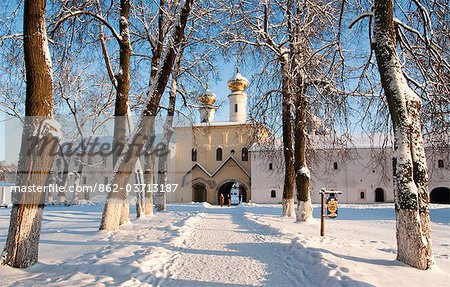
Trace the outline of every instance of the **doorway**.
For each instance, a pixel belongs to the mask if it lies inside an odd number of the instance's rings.
[[[200,184],[197,184],[193,186],[193,192],[192,201],[195,202],[206,202],[207,200],[207,193],[206,188],[204,185]]]
[[[383,202],[385,201],[384,196],[384,190],[381,188],[377,188],[375,191],[375,202]]]
[[[225,205],[229,194],[232,201],[232,204],[238,204],[239,202],[239,197],[242,203],[243,202],[247,202],[247,194],[246,189],[243,184],[242,184],[237,181],[230,181],[223,184],[222,185],[218,190],[217,197],[217,202],[220,203],[220,198],[222,193],[225,199]],[[231,193],[236,194],[238,194],[233,196],[233,198],[231,198]]]
[[[430,203],[437,203],[450,204],[450,189],[445,187],[436,187],[438,188],[434,188],[430,193]]]

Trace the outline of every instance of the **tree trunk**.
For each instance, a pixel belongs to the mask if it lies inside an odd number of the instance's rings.
[[[173,78],[172,83],[168,115],[165,122],[164,126],[164,130],[163,143],[166,149],[167,154],[162,155],[159,159],[158,164],[158,190],[155,195],[155,207],[156,211],[166,211],[166,190],[161,190],[161,185],[164,189],[168,183],[168,161],[169,143],[171,138],[173,134],[173,130],[172,125],[173,121],[176,89],[176,80]]]
[[[283,137],[283,147],[285,168],[285,172],[282,203],[282,215],[290,217],[294,215],[294,195],[295,173],[294,149],[292,120],[291,109],[293,107],[292,96],[292,83],[290,75],[289,62],[287,52],[283,57],[281,62],[282,74],[282,93],[283,97],[282,110],[283,127],[282,125]]]
[[[141,189],[143,190],[138,190],[140,191],[136,193],[136,216],[137,218],[144,217],[145,215],[145,207],[144,203],[145,197],[144,199],[145,189]],[[142,180],[138,180],[139,176],[140,175],[136,174],[136,182],[143,183]]]
[[[170,140],[174,132],[172,127],[174,114],[175,114],[176,95],[177,93],[177,81],[179,70],[180,70],[182,51],[178,57],[177,62],[174,68],[172,75],[172,80],[170,93],[169,100],[169,104],[167,116],[164,126],[163,144],[166,149],[166,153],[162,155],[159,159],[158,164],[158,186],[161,187],[161,185],[165,188],[168,183],[168,168],[169,146]],[[161,211],[166,210],[166,190],[158,190],[157,195],[158,200],[156,200],[155,208],[157,211]]]
[[[161,56],[163,47],[164,39],[164,12],[165,0],[159,0],[158,19],[158,40],[157,44],[152,51],[151,68],[150,80],[150,84],[155,80],[158,69],[159,60]],[[155,203],[154,209],[158,211],[166,210],[165,203],[165,195],[157,191],[153,194],[153,187],[151,193],[146,195],[146,198],[148,201],[145,208],[146,214],[153,215],[153,204]],[[149,167],[146,169],[149,173],[151,170],[151,176],[150,173],[145,176],[145,180],[146,186],[151,186],[155,183],[153,175],[155,162],[155,159],[153,155],[146,157],[146,165]],[[156,182],[159,182],[159,161],[158,164],[158,177]],[[154,126],[150,134],[153,135],[155,134]]]
[[[81,174],[83,167],[83,163],[80,163],[80,167],[78,171],[74,172],[74,191],[73,196],[71,202],[72,205],[78,205],[79,203],[79,198],[77,190],[78,186],[80,186]]]
[[[297,204],[296,221],[306,221],[312,218],[312,205],[310,195],[310,172],[307,165],[306,154],[306,138],[307,134],[306,125],[306,114],[307,102],[304,93],[303,84],[301,83],[297,86],[302,89],[297,96],[296,101],[295,135],[295,170],[296,176]],[[304,80],[300,79],[299,82]]]
[[[65,189],[66,191],[69,179],[69,168],[70,158],[66,159],[66,158],[61,151],[61,160],[60,164],[64,166],[61,171],[61,166],[58,166],[58,168],[57,185],[60,186],[64,187],[58,194],[59,200],[59,204],[66,204],[66,197],[65,199],[66,194]]]
[[[145,167],[144,178],[145,186],[148,187],[153,187],[154,179],[154,158],[153,153],[152,155],[148,155],[146,158]],[[145,199],[144,212],[146,216],[150,216],[154,214],[153,199],[153,188],[146,188],[145,193]],[[152,129],[149,134],[154,134],[154,125],[152,125]],[[146,149],[148,150],[150,148],[151,150],[152,146]],[[153,145],[153,141],[152,143],[148,143],[152,145]]]
[[[130,68],[131,46],[129,36],[129,23],[130,5],[129,0],[121,0],[120,3],[120,21],[119,25],[121,38],[119,42],[120,50],[119,52],[120,56],[119,62],[120,68],[117,78],[117,91],[115,103],[114,133],[113,140],[113,166],[115,166],[123,150],[123,148],[127,142],[127,127],[128,101],[130,86]],[[128,194],[124,185],[122,189],[119,188],[118,192],[122,201],[113,207],[112,208],[117,209],[114,213],[119,214],[119,224],[121,225],[129,222],[129,209]]]
[[[53,103],[52,88],[52,69],[46,31],[46,0],[26,0],[24,6],[24,50],[26,74],[26,85],[25,122],[18,165],[17,186],[38,186],[43,187],[47,182],[58,143],[54,136],[59,136],[59,131],[56,123],[48,121],[52,116]],[[10,220],[10,224],[5,248],[2,255],[2,263],[15,267],[22,268],[28,267],[38,262],[38,251],[44,203],[44,193],[35,192],[24,194],[14,200]],[[30,138],[34,135],[43,138],[52,139],[54,144],[49,144],[42,140],[35,142]]]
[[[397,226],[397,259],[413,267],[424,270],[430,268],[433,263],[432,247],[430,235],[429,216],[428,179],[426,161],[422,138],[420,113],[421,101],[419,97],[408,85],[402,71],[401,64],[396,51],[396,30],[393,15],[394,8],[392,0],[375,0],[374,7],[374,48],[383,89],[387,100],[394,131],[395,141],[394,149],[396,162],[395,167],[394,189]]]
[[[156,79],[152,85],[147,96],[148,100],[132,135],[122,156],[118,159],[112,179],[112,184],[121,187],[125,190],[126,185],[137,161],[139,155],[143,153],[143,149],[150,136],[151,124],[159,106],[160,100],[166,87],[178,52],[183,41],[186,24],[193,4],[193,0],[187,0],[184,4],[173,32],[173,39],[162,61],[161,70],[158,71]],[[119,226],[120,210],[117,205],[123,202],[123,194],[119,193],[109,193],[104,208],[100,230],[117,230]]]

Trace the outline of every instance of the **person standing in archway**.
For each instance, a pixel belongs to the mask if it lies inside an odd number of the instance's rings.
[[[239,204],[241,204],[242,200],[242,195],[240,192],[239,197]]]
[[[223,207],[224,201],[224,196],[222,192],[220,195],[220,203],[221,207]]]
[[[227,203],[228,207],[230,207],[231,201],[231,196],[229,193],[227,196]]]

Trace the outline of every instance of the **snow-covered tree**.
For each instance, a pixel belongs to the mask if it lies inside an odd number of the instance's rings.
[[[59,124],[52,120],[53,112],[52,67],[47,37],[46,24],[46,0],[29,1],[25,0],[23,17],[24,23],[24,50],[26,73],[26,93],[25,116],[19,160],[16,185],[25,187],[34,186],[43,188],[48,181],[54,156],[61,133]],[[16,197],[11,211],[10,224],[5,248],[2,255],[2,263],[19,268],[26,268],[38,262],[38,254],[40,234],[44,204],[44,192],[29,192]],[[53,144],[49,144],[48,140],[55,140]]]
[[[282,99],[275,110],[274,117],[281,111],[282,134],[283,140],[284,168],[285,172],[282,203],[284,216],[292,216],[296,213],[298,221],[305,221],[312,217],[312,207],[310,197],[310,172],[308,168],[307,159],[310,138],[307,124],[316,112],[325,117],[336,116],[325,109],[332,106],[340,103],[336,96],[341,93],[336,87],[340,79],[338,66],[342,65],[342,54],[339,46],[340,24],[340,12],[341,6],[339,1],[326,2],[289,0],[285,1],[272,1],[268,0],[259,5],[259,1],[240,1],[229,8],[232,20],[226,33],[231,41],[247,46],[252,46],[260,58],[263,54],[266,59],[262,72],[273,69],[269,77],[279,81],[278,87],[257,100],[263,102],[265,97],[273,97],[281,94]],[[271,108],[260,104],[256,107],[263,118],[267,118]],[[294,196],[296,190],[299,205],[296,212],[294,206]]]
[[[373,43],[382,85],[389,109],[394,132],[395,168],[394,174],[395,180],[394,185],[395,203],[397,227],[397,259],[419,269],[429,269],[433,263],[432,247],[430,233],[429,200],[427,166],[425,154],[420,113],[421,105],[421,100],[418,94],[410,87],[402,69],[402,64],[397,52],[397,25],[394,18],[394,4],[392,0],[375,0],[373,12],[374,23],[373,30]]]
[[[120,187],[124,190],[138,157],[150,136],[151,128],[153,125],[153,118],[156,114],[159,106],[162,95],[165,90],[171,74],[177,56],[184,40],[185,30],[194,0],[187,0],[184,2],[180,3],[181,6],[175,18],[173,29],[171,36],[170,43],[162,54],[160,62],[160,66],[147,94],[147,99],[140,117],[136,126],[127,144],[124,152],[118,160],[116,165],[111,183]],[[117,230],[120,224],[120,202],[122,202],[121,193],[109,193],[105,206],[100,227],[101,230]]]

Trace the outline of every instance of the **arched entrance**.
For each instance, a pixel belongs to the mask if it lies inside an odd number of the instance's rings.
[[[383,202],[385,201],[384,196],[384,190],[381,188],[377,188],[375,191],[375,202]]]
[[[450,202],[450,189],[445,187],[436,187],[438,188],[434,188],[430,193],[430,203],[442,203],[449,204]]]
[[[224,203],[227,204],[227,200],[228,196],[232,191],[233,189],[233,193],[238,193],[238,196],[233,196],[232,200],[232,204],[238,204],[240,199],[240,202],[248,202],[247,191],[247,190],[243,184],[238,181],[234,180],[230,181],[228,181],[224,183],[219,187],[217,195],[217,201],[220,205],[220,198],[222,193],[224,197]]]
[[[194,185],[193,184],[192,191],[193,189],[192,201],[195,202],[206,202],[207,200],[207,194],[206,187],[203,185],[198,183]]]

